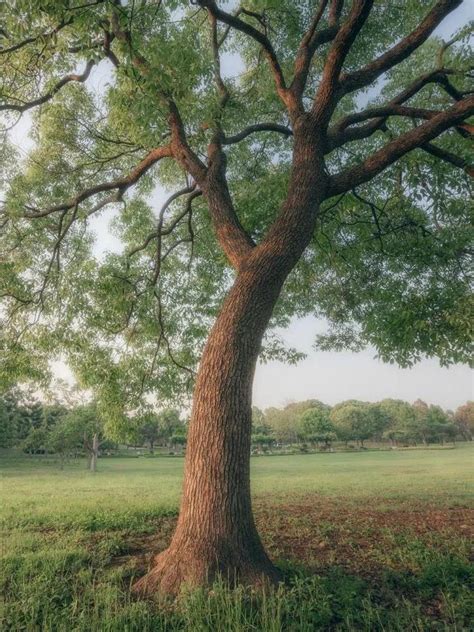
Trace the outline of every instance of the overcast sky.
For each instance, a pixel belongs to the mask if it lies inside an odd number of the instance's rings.
[[[437,360],[424,360],[411,369],[404,369],[375,360],[375,351],[369,349],[361,353],[335,352],[316,352],[311,348],[316,334],[324,328],[324,322],[308,317],[294,321],[289,329],[282,333],[282,337],[290,345],[308,354],[308,358],[294,367],[277,362],[258,364],[254,388],[254,404],[262,408],[284,405],[292,401],[315,398],[331,404],[351,398],[375,401],[388,397],[398,398],[413,401],[418,398],[448,408],[455,408],[474,396],[473,374],[468,367],[459,365],[447,369],[440,367]],[[454,31],[474,16],[474,0],[466,0],[449,17],[436,32],[448,40]],[[99,251],[121,249],[121,245],[110,233],[108,227],[113,214],[109,211],[94,220],[94,226],[98,235]],[[28,116],[24,118],[15,131],[14,136],[24,155],[30,144],[27,138]],[[100,92],[109,79],[108,74],[99,70],[92,74],[91,79],[94,89]],[[233,76],[238,75],[242,68],[237,57],[226,60],[226,75]],[[155,198],[157,209],[167,196],[165,191],[157,191]],[[68,373],[58,366],[58,376],[66,377]]]

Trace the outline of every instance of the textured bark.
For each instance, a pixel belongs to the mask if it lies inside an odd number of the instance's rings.
[[[277,581],[280,575],[265,552],[256,529],[252,513],[250,491],[250,447],[252,382],[263,335],[284,282],[310,240],[314,229],[318,206],[325,189],[325,177],[318,151],[303,139],[306,134],[300,133],[295,152],[293,175],[287,199],[273,228],[266,239],[240,263],[235,282],[225,301],[207,342],[198,373],[188,438],[182,503],[177,528],[169,548],[156,557],[154,568],[134,585],[138,594],[178,593],[183,584],[198,585],[210,583],[219,575],[233,583],[257,584]]]

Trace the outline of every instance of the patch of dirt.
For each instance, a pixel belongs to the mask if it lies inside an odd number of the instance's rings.
[[[415,539],[422,548],[451,551],[454,542],[468,543],[474,536],[474,508],[460,507],[442,507],[412,502],[402,503],[381,498],[357,502],[353,500],[328,498],[315,495],[308,495],[294,502],[276,505],[259,499],[255,504],[255,515],[257,526],[265,546],[273,559],[299,563],[316,572],[337,566],[367,578],[374,578],[389,567],[395,570],[416,571],[416,555],[406,551]],[[124,553],[114,558],[113,565],[128,565],[138,572],[142,572],[151,566],[155,555],[167,547],[176,524],[176,516],[157,520],[155,533],[124,536]]]
[[[388,568],[411,571],[416,570],[416,556],[407,551],[407,546],[415,540],[424,548],[449,549],[455,540],[462,540],[466,543],[474,537],[474,509],[463,507],[443,507],[421,504],[393,502],[393,507],[387,499],[369,499],[365,503],[314,496],[308,496],[300,501],[277,506],[261,502],[256,508],[256,522],[265,545],[273,558],[297,561],[317,570],[335,566],[339,566],[363,576],[373,576]]]

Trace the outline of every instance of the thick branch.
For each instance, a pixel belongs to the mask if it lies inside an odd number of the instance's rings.
[[[348,169],[332,177],[329,189],[330,196],[342,193],[368,181],[373,178],[404,155],[416,148],[422,147],[448,129],[457,125],[474,113],[474,96],[460,101],[446,111],[438,114],[423,124],[392,141],[358,165]]]
[[[207,168],[188,143],[183,122],[177,105],[167,94],[158,87],[157,96],[161,104],[168,108],[168,122],[171,133],[171,153],[185,171],[191,175],[203,192],[208,202],[212,219],[218,240],[231,264],[236,268],[254,246],[253,242],[240,223],[233,206],[225,177],[225,157],[221,149],[220,137],[215,138],[208,148],[210,166]],[[129,48],[132,62],[137,69],[144,77],[148,77],[151,69],[148,62],[141,54],[134,51],[130,32],[120,28],[118,16],[115,12],[112,18],[112,28],[115,36]],[[216,20],[224,21],[232,26],[240,24],[264,37],[261,33],[238,18],[219,10],[214,2],[198,2],[200,6],[207,9]]]
[[[159,85],[155,82],[154,87],[156,96],[158,101],[168,112],[168,123],[172,136],[171,149],[173,155],[186,171],[190,173],[194,180],[200,184],[206,177],[206,167],[188,144],[183,123],[177,106],[174,102]],[[140,53],[134,49],[130,31],[121,29],[118,13],[113,12],[111,22],[112,31],[118,41],[122,42],[128,48],[133,65],[144,78],[148,78],[151,73],[151,69],[148,60]]]
[[[0,111],[16,111],[22,113],[27,110],[43,104],[44,103],[51,100],[57,92],[59,92],[66,84],[73,82],[79,82],[81,83],[87,80],[95,63],[93,60],[87,62],[84,72],[81,74],[70,74],[65,76],[48,91],[43,95],[31,101],[19,104],[15,103],[10,103],[0,104]]]
[[[218,241],[231,265],[237,270],[256,245],[255,244],[240,222],[234,207],[228,187],[226,176],[226,157],[219,142],[210,143],[208,148],[209,160],[209,166],[206,179],[202,186],[203,192],[207,200],[213,225]]]
[[[467,160],[458,155],[441,148],[431,143],[427,143],[421,147],[421,149],[437,158],[442,160],[456,167],[463,169],[470,176],[474,178],[474,166],[470,165]]]
[[[338,92],[339,75],[346,57],[350,50],[352,45],[371,12],[373,0],[354,0],[350,13],[337,34],[329,52],[324,68],[320,84],[315,99],[313,107],[313,112],[317,118],[323,121],[328,121],[332,113],[339,96]]]
[[[96,194],[116,189],[122,194],[133,185],[156,163],[163,158],[172,156],[171,149],[169,145],[156,148],[148,153],[148,154],[127,176],[107,182],[98,184],[84,190],[69,200],[61,204],[53,206],[43,210],[33,210],[24,213],[24,217],[33,218],[44,217],[53,213],[65,211],[78,206],[82,202],[92,197]],[[97,206],[97,210],[104,205],[100,202]],[[107,198],[109,202],[114,201],[113,197]]]
[[[335,36],[339,29],[339,21],[343,6],[343,0],[331,0],[329,7],[328,26],[320,30],[317,29],[326,9],[328,4],[328,0],[320,0],[318,8],[309,27],[302,40],[298,50],[295,62],[294,77],[290,87],[291,90],[299,100],[302,97],[307,81],[309,70],[316,50],[321,46],[331,41]]]
[[[424,43],[445,17],[461,4],[462,0],[439,0],[421,23],[410,34],[389,50],[361,69],[352,73],[342,75],[340,81],[342,88],[345,93],[356,90],[368,85],[377,79],[381,75],[410,56],[416,49]]]

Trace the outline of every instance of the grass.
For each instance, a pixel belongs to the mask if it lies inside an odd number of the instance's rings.
[[[266,547],[284,572],[287,583],[274,592],[254,594],[245,589],[229,590],[219,582],[209,594],[199,591],[186,595],[178,604],[135,601],[129,595],[130,582],[147,568],[152,554],[166,547],[174,527],[179,501],[183,462],[182,458],[103,458],[95,475],[86,471],[83,462],[69,463],[63,472],[52,459],[3,458],[2,513],[2,593],[4,597],[3,630],[20,631],[213,631],[401,630],[468,630],[473,616],[469,587],[474,578],[469,561],[469,539],[472,522],[472,445],[459,445],[456,449],[320,454],[252,458],[252,476],[257,522]]]

